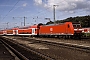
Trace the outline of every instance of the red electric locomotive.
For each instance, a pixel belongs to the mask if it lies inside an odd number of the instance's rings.
[[[81,23],[77,23],[68,22],[60,24],[48,25],[41,25],[39,31],[39,35],[46,36],[64,36],[65,38],[69,37],[68,38],[72,36],[77,36],[78,37],[79,36],[80,37],[82,30],[80,24]]]

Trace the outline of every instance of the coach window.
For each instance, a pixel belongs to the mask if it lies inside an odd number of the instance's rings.
[[[70,27],[69,23],[68,25],[68,29]]]
[[[80,27],[80,25],[77,25],[77,27]]]
[[[76,25],[73,25],[73,27],[76,27]]]

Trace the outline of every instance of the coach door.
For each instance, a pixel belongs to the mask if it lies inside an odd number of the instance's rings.
[[[35,28],[32,28],[32,34],[35,34]]]

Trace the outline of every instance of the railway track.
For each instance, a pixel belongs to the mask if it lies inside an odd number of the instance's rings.
[[[77,44],[70,43],[60,42],[56,42],[48,40],[49,41],[45,40],[38,39],[34,40],[36,39],[33,40],[32,38],[32,41],[39,42],[51,45],[58,46],[62,46],[71,48],[75,48],[88,52],[86,51],[90,52],[90,46],[85,46],[81,44],[79,46],[78,42]],[[90,40],[86,41],[86,42],[90,42]],[[82,40],[84,43],[85,41],[86,40]],[[69,40],[70,39],[66,40],[69,41]],[[78,40],[76,40],[76,41],[80,41]],[[70,41],[72,41],[71,39]],[[51,38],[51,40],[52,40],[52,39]],[[75,40],[74,40],[74,41],[75,41]]]
[[[43,60],[41,59],[46,60],[53,60],[51,57],[47,56],[36,51],[30,48],[28,48],[21,44],[19,44],[15,42],[11,41],[11,39],[3,38],[1,38],[1,40],[3,43],[4,44],[17,56],[20,60]]]
[[[43,40],[44,41],[37,39],[28,38],[22,37],[24,38],[20,37],[16,37],[16,39],[14,36],[14,41],[18,42],[19,44],[19,41],[21,45],[23,45],[27,44],[26,45],[29,49],[30,47],[34,49],[35,50],[36,50],[41,53],[47,56],[50,56],[52,59],[57,60],[90,60],[90,56],[89,58],[90,54],[90,47],[86,47],[82,46],[73,45],[66,43],[68,44],[63,43],[49,42],[51,41]],[[23,42],[27,42],[24,44],[23,43]],[[36,46],[38,47],[35,47]]]
[[[90,46],[86,46],[82,45],[74,44],[61,42],[58,43],[50,41],[38,39],[29,38],[25,38],[23,37],[24,40],[31,41],[34,43],[39,43],[51,45],[61,47],[72,48],[83,51],[88,52],[90,52]]]
[[[0,60],[15,60],[14,54],[13,56],[10,51],[1,41],[1,38],[0,41]]]

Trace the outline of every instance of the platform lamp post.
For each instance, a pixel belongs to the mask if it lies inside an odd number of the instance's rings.
[[[55,25],[55,7],[60,5],[53,5],[53,11],[54,23]]]
[[[24,27],[25,25],[25,19],[26,17],[24,15]]]

